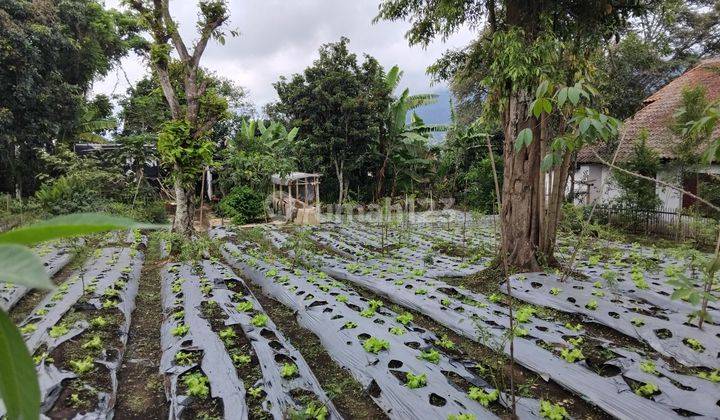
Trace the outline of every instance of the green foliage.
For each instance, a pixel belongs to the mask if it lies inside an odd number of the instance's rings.
[[[180,120],[172,120],[163,124],[162,128],[158,136],[157,148],[160,156],[163,162],[171,167],[179,169],[179,172],[174,171],[173,176],[179,176],[182,182],[187,183],[194,182],[204,166],[211,162],[214,144],[206,137],[195,138],[193,128],[188,121]]]
[[[648,382],[636,388],[635,391],[636,394],[645,398],[650,398],[660,392],[659,388],[655,383]]]
[[[655,363],[651,360],[645,360],[640,363],[640,368],[643,372],[654,375],[659,376],[659,372],[657,370]]]
[[[437,350],[433,349],[431,349],[427,351],[422,351],[420,355],[418,357],[423,360],[425,360],[435,364],[438,364],[440,359],[440,354]]]
[[[182,323],[171,329],[171,333],[172,335],[177,337],[181,337],[185,335],[189,332],[189,326]]]
[[[233,222],[240,225],[263,220],[266,216],[265,197],[262,193],[254,190],[247,186],[237,186],[220,201],[218,208],[222,216],[232,218]]]
[[[269,319],[267,315],[263,314],[256,314],[251,320],[251,324],[256,327],[261,328],[259,327],[264,327],[267,323]]]
[[[203,399],[207,398],[209,395],[209,391],[210,391],[208,386],[209,380],[206,376],[199,372],[194,372],[183,375],[182,381],[186,388],[189,396],[196,397]]]
[[[81,376],[88,373],[94,369],[94,359],[90,356],[85,357],[85,358],[77,360],[70,360],[69,364],[71,368],[76,374]]]
[[[475,387],[470,387],[468,393],[469,398],[478,402],[483,406],[486,407],[492,402],[496,401],[499,396],[499,391],[496,389],[488,392],[481,388]]]
[[[554,404],[549,401],[541,400],[540,405],[541,410],[540,415],[544,418],[551,420],[560,420],[569,419],[570,417],[566,409],[558,404]]]
[[[427,384],[427,374],[422,374],[416,375],[410,372],[408,372],[406,376],[406,386],[411,389],[415,389],[425,387]]]
[[[576,348],[569,349],[565,348],[561,350],[561,357],[570,363],[573,363],[580,360],[584,360],[585,357],[580,349]]]
[[[288,379],[292,378],[298,375],[298,366],[293,363],[284,363],[282,367],[281,366],[280,374],[282,378]]]
[[[389,349],[389,342],[385,340],[374,338],[376,337],[370,337],[363,343],[363,347],[368,353],[378,354],[380,351]]]
[[[660,204],[660,200],[657,195],[655,183],[615,170],[613,170],[613,178],[621,189],[621,194],[616,200],[619,204],[636,208],[653,210]],[[647,143],[647,131],[643,131],[633,146],[629,159],[621,167],[632,172],[653,178],[655,177],[660,167],[660,161],[657,154]]]

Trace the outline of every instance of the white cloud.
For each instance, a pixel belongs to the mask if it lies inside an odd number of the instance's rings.
[[[349,37],[351,50],[359,55],[366,53],[376,57],[386,69],[397,63],[405,72],[403,84],[415,92],[432,91],[444,88],[444,86],[430,86],[430,79],[425,73],[427,66],[434,62],[446,49],[463,47],[473,39],[471,30],[463,29],[445,42],[437,41],[425,48],[419,46],[409,47],[404,34],[410,26],[404,22],[380,22],[373,25],[371,21],[377,12],[378,1],[372,0],[230,0],[231,21],[227,27],[240,30],[240,37],[227,39],[225,46],[212,41],[202,60],[203,66],[246,87],[250,91],[251,99],[258,107],[278,99],[272,85],[281,76],[300,72],[313,62],[321,44],[339,40],[341,36]],[[186,40],[195,39],[196,1],[172,1],[171,12],[179,23],[181,32]],[[95,83],[94,93],[124,93],[128,85],[122,72],[117,70]],[[122,66],[129,80],[134,83],[148,71],[145,64],[136,55],[122,60]],[[107,7],[118,7],[119,0],[107,0]]]

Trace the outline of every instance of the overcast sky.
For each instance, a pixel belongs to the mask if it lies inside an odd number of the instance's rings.
[[[321,44],[338,41],[342,35],[350,38],[350,49],[359,55],[367,53],[377,58],[386,69],[397,63],[405,73],[402,84],[415,92],[432,92],[447,89],[442,85],[431,86],[430,78],[425,73],[427,66],[433,63],[447,48],[461,48],[472,40],[471,30],[462,30],[444,42],[438,41],[424,49],[419,46],[409,47],[404,35],[410,25],[404,22],[380,22],[373,25],[371,21],[376,14],[379,0],[229,0],[231,18],[228,27],[240,30],[240,36],[228,39],[224,46],[212,40],[202,59],[201,65],[235,81],[249,91],[251,99],[258,108],[277,99],[272,83],[278,80],[279,76],[301,72],[317,58],[317,51]],[[187,44],[196,37],[197,1],[185,0],[171,1],[171,13],[180,25],[181,32]],[[116,69],[94,85],[94,93],[124,94],[128,86],[123,71]],[[133,55],[122,60],[122,69],[133,84],[148,72],[147,64],[137,56]],[[120,0],[106,0],[107,7],[119,7]]]

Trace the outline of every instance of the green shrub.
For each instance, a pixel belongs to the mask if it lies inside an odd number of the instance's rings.
[[[235,188],[221,200],[218,206],[219,213],[224,217],[232,218],[233,222],[237,224],[245,224],[257,221],[263,220],[265,216],[265,199],[264,195],[246,186],[240,186]]]

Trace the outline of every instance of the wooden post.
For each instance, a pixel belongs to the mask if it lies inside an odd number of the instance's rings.
[[[317,209],[317,214],[320,214],[321,211],[321,207],[319,195],[319,177],[315,176],[315,201]]]
[[[206,172],[208,168],[207,169],[207,165],[203,170],[201,181],[202,185],[201,186],[201,194],[200,215],[200,226],[202,229],[203,225],[203,210],[204,202],[205,188],[205,184]]]
[[[304,195],[305,193],[304,200],[303,199],[306,209],[309,205],[308,198],[308,181],[309,180],[305,179],[304,184]]]

